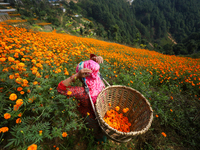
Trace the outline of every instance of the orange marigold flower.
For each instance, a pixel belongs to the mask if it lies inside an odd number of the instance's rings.
[[[5,119],[7,119],[11,118],[11,115],[9,113],[5,113],[4,116]]]
[[[62,137],[67,137],[68,133],[67,135],[67,132],[63,132],[62,135]]]
[[[24,89],[22,87],[18,87],[17,90],[18,91],[22,91]]]
[[[108,103],[109,106],[111,106],[111,103]]]
[[[154,115],[158,118],[160,116],[156,115]]]
[[[33,85],[37,85],[38,83],[39,82],[35,81],[34,80]]]
[[[88,111],[87,113],[88,117],[90,114]]]
[[[14,105],[14,111],[16,111],[20,108],[19,107],[18,105]]]
[[[35,144],[33,144],[29,146],[27,150],[37,150],[37,145]]]
[[[22,113],[20,113],[19,112],[18,117],[21,117],[22,115]]]
[[[3,62],[7,59],[5,58],[0,58],[0,61]]]
[[[171,112],[174,112],[172,111],[174,110],[170,109]]]
[[[0,133],[3,132],[4,133],[8,131],[10,129],[7,127],[4,127],[0,128]]]
[[[56,150],[59,150],[59,147],[56,147]]]
[[[67,95],[71,95],[73,93],[71,91],[67,91]]]
[[[9,78],[10,79],[14,79],[14,75],[10,75]]]
[[[20,94],[23,95],[24,93],[24,91],[21,91]]]
[[[165,137],[167,136],[164,132],[160,133]]]
[[[119,106],[116,106],[115,109],[117,111],[121,110],[120,109]]]
[[[21,118],[18,118],[16,121],[17,125],[19,123],[21,123]]]
[[[9,98],[9,99],[13,101],[17,99],[17,95],[14,93],[12,93]]]

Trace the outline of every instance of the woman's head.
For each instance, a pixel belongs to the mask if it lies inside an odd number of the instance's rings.
[[[76,72],[79,72],[81,69],[86,68],[90,69],[92,71],[89,75],[88,77],[90,77],[94,79],[97,78],[100,67],[100,65],[94,61],[92,60],[88,60],[86,61],[81,62],[77,65],[76,70]]]

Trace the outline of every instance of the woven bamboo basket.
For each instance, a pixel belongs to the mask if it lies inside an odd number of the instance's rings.
[[[107,87],[98,95],[96,103],[96,113],[99,123],[100,126],[107,136],[113,140],[120,143],[127,142],[131,140],[133,138],[148,131],[150,127],[153,120],[153,111],[148,101],[141,93],[134,89],[129,87],[117,85],[112,85],[114,86],[109,86]],[[111,109],[113,109],[117,106],[121,107],[120,108],[119,113],[123,113],[128,119],[131,124],[130,128],[130,132],[127,132],[129,133],[119,131],[109,126],[103,119],[107,111]],[[129,111],[125,114],[122,112],[123,108],[129,108]],[[110,102],[111,106],[108,105]]]

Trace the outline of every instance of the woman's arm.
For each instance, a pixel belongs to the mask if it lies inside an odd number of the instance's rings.
[[[81,81],[81,79],[86,77],[90,74],[89,73],[93,72],[91,70],[87,68],[84,68],[82,69],[77,73],[68,78],[61,82],[66,86],[69,86],[71,82],[75,81],[76,79],[80,79]]]
[[[98,63],[103,63],[103,57],[94,55],[95,54],[90,54],[90,59]]]

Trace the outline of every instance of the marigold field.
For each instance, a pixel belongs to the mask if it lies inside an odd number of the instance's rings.
[[[53,32],[35,32],[31,30],[12,26],[5,23],[0,23],[0,98],[1,102],[0,109],[1,116],[0,120],[0,149],[84,149],[179,149],[196,149],[200,146],[199,142],[200,138],[199,126],[200,118],[200,59],[195,59],[183,57],[164,55],[157,52],[143,49],[129,47],[124,45],[102,41],[94,39],[75,36]],[[78,62],[88,59],[91,53],[102,56],[104,60],[100,70],[104,78],[112,85],[122,85],[129,86],[141,92],[149,101],[154,111],[154,119],[151,127],[148,132],[135,138],[131,141],[127,143],[117,144],[111,140],[106,143],[101,144],[95,142],[92,136],[92,131],[85,127],[82,119],[76,109],[78,102],[74,99],[58,94],[56,89],[59,82],[65,79],[75,73],[75,69]],[[76,85],[80,85],[76,80]]]

